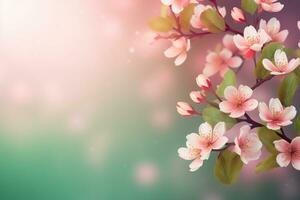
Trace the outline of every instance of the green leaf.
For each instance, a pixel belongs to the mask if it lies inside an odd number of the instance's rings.
[[[296,134],[299,136],[300,136],[300,115],[298,115],[294,121],[294,127],[297,132]]]
[[[284,78],[279,87],[278,94],[279,98],[283,104],[283,105],[288,106],[292,104],[293,98],[297,90],[299,85],[299,81],[297,76],[295,73],[291,73],[286,77]]]
[[[252,15],[255,13],[258,7],[258,6],[255,2],[254,0],[242,0],[241,3],[241,8],[248,13]]]
[[[224,95],[224,91],[227,86],[236,85],[236,76],[234,71],[230,70],[228,70],[225,74],[223,80],[217,89],[216,92],[219,95],[217,96],[223,97]]]
[[[276,158],[277,154],[273,154],[266,159],[262,161],[256,165],[256,172],[258,173],[270,170],[274,168],[279,167],[276,161]]]
[[[243,166],[243,163],[240,158],[238,154],[225,150],[220,153],[216,161],[214,172],[215,176],[224,184],[233,184],[238,178],[241,170]]]
[[[207,27],[210,32],[215,33],[224,32],[225,30],[225,22],[223,17],[214,9],[208,9],[201,13],[200,18],[202,23]]]
[[[259,137],[259,138],[267,150],[272,153],[275,154],[277,153],[277,151],[274,146],[273,141],[281,139],[275,132],[275,131],[269,129],[265,127],[260,127],[257,132]]]
[[[190,20],[192,16],[194,13],[194,9],[196,4],[192,4],[194,3],[190,4],[186,7],[184,9],[180,14],[179,18],[179,22],[181,26],[181,27],[184,31],[188,31],[190,27]]]
[[[170,32],[168,31],[172,30],[173,26],[172,19],[169,17],[163,17],[159,16],[154,18],[149,21],[149,25],[152,30],[158,32]]]
[[[202,114],[203,119],[207,122],[213,126],[217,124],[217,123],[221,121],[225,122],[227,130],[233,127],[237,122],[236,119],[231,118],[226,114],[222,112],[218,109],[214,107],[207,107],[203,109]]]
[[[276,50],[279,49],[283,49],[284,47],[282,44],[278,43],[271,43],[267,45],[263,48],[263,49],[261,54],[257,62],[255,69],[255,74],[258,79],[262,79],[266,77],[270,74],[268,70],[265,69],[262,63],[263,59],[267,58],[268,59],[272,61],[274,60],[274,55]]]

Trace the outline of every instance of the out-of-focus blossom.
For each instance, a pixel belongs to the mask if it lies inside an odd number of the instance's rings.
[[[240,85],[238,89],[233,86],[229,86],[225,88],[224,92],[224,96],[226,100],[221,102],[219,105],[221,111],[226,113],[230,113],[230,117],[235,118],[236,118],[240,117],[244,115],[246,111],[251,111],[255,109],[258,105],[258,101],[255,99],[250,99],[253,93],[252,89],[248,86]]]
[[[274,42],[279,42],[281,43],[285,41],[289,33],[288,30],[284,30],[280,31],[280,21],[273,17],[267,23],[265,20],[261,19],[260,22],[260,26],[259,24],[260,29],[266,30],[265,31]]]
[[[203,154],[204,155],[209,156],[210,152],[213,150],[219,149],[223,147],[227,142],[228,138],[224,135],[226,131],[225,123],[223,122],[219,122],[215,125],[214,129],[209,123],[205,122],[206,123],[202,123],[199,127],[199,134],[194,133],[190,135],[192,136],[190,137],[194,137],[195,144],[194,145],[198,147],[202,150]]]
[[[161,0],[161,1],[164,5],[171,6],[172,11],[176,14],[179,14],[190,2],[190,0]]]
[[[199,135],[198,135],[194,133],[187,135],[187,139],[186,146],[188,147],[182,147],[178,149],[178,151],[179,157],[185,160],[193,160],[191,164],[189,165],[190,171],[195,171],[200,168],[203,164],[203,160],[208,159],[209,154],[204,155],[202,151],[197,145],[197,143],[199,139]]]
[[[193,102],[201,104],[199,103],[201,103],[205,102],[206,98],[205,94],[203,92],[199,91],[192,91],[190,94],[190,98],[191,98]]]
[[[199,74],[196,79],[196,82],[199,87],[203,90],[210,90],[212,85],[211,82],[211,81],[208,77],[203,74]]]
[[[300,58],[294,58],[289,61],[288,60],[286,53],[280,49],[278,49],[275,51],[274,58],[274,65],[272,61],[266,58],[262,60],[263,65],[266,70],[270,71],[272,75],[281,75],[286,74],[291,72],[295,69],[300,65]]]
[[[261,9],[268,12],[278,12],[282,10],[284,6],[284,5],[279,2],[276,2],[279,0],[255,0],[255,2],[260,6],[260,10]]]
[[[194,110],[192,106],[185,102],[177,102],[176,109],[177,107],[177,111],[180,115],[184,116],[188,116],[200,114],[198,112]]]
[[[234,37],[233,39],[235,44],[239,50],[243,52],[245,58],[251,58],[254,56],[255,52],[257,52],[261,51],[262,46],[271,39],[265,31],[266,30],[260,29],[257,32],[256,30],[252,25],[248,26],[244,29],[244,34],[242,37],[240,34],[234,35]]]
[[[182,37],[180,38],[172,41],[172,46],[165,51],[164,54],[166,57],[171,58],[177,57],[174,62],[176,66],[183,64],[187,57],[187,53],[190,49],[190,40],[185,38],[186,37]]]
[[[244,14],[242,10],[236,7],[232,7],[234,8],[231,10],[231,15],[234,20],[238,22],[243,23],[246,21],[245,18]]]
[[[242,63],[243,62],[241,58],[237,56],[233,56],[232,52],[229,50],[225,48],[219,52],[209,52],[206,58],[206,64],[203,70],[203,73],[208,77],[213,75],[219,72],[222,77],[223,77],[226,72],[228,71],[229,67],[236,68],[240,67]]]
[[[293,139],[291,143],[290,143],[283,139],[275,141],[274,142],[275,147],[279,153],[276,158],[276,160],[279,166],[282,167],[286,167],[291,163],[294,168],[298,170],[300,170],[300,137],[297,137]]]
[[[249,125],[244,125],[244,126],[240,128],[240,133],[238,137],[236,137],[234,143],[235,143],[234,150],[238,155],[240,155],[242,161],[246,164],[250,161],[255,160],[256,160],[260,157],[261,153],[262,144],[259,139],[256,133],[255,132],[251,132],[251,129]]]
[[[190,23],[191,23],[192,27],[196,28],[197,29],[207,30],[207,28],[201,21],[200,17],[202,13],[203,12],[208,9],[212,9],[213,8],[209,5],[206,5],[200,4],[196,6],[194,10],[194,14],[192,15]],[[218,7],[218,10],[220,14],[224,17],[226,16],[226,8],[224,7]]]
[[[293,106],[291,106],[284,108],[278,98],[271,98],[269,102],[269,107],[265,104],[267,103],[261,102],[259,105],[259,115],[261,119],[267,123],[267,128],[274,130],[279,130],[282,126],[286,126],[292,124],[292,120],[296,115],[296,108]]]
[[[233,40],[233,35],[227,34],[226,34],[223,38],[222,42],[224,47],[229,50],[234,54],[238,52],[238,49],[235,44]]]
[[[157,180],[159,176],[159,170],[157,166],[153,163],[149,162],[145,162],[137,165],[134,172],[135,178],[138,184],[142,186],[149,186],[154,184]]]

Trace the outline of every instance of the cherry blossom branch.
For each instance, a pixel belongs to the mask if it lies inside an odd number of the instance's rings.
[[[158,35],[154,38],[157,39],[179,39],[180,37],[184,37],[188,39],[191,39],[195,37],[200,37],[211,34],[213,33],[209,32],[196,32],[192,30],[189,31],[189,33],[184,33],[182,30],[179,19],[176,15],[172,10],[171,6],[170,5],[170,12],[172,16],[175,20],[176,24],[176,28],[173,28],[174,32],[175,30],[177,34],[172,34],[169,36],[164,36]],[[231,32],[237,34],[242,34],[240,31],[236,30],[231,27],[225,22],[225,27],[226,25],[225,31]],[[211,0],[211,1],[219,14],[222,16],[218,9],[218,8],[217,4],[215,0]]]
[[[251,129],[258,128],[258,127],[262,127],[266,126],[262,124],[258,122],[257,122],[250,117],[246,112],[245,114],[245,118],[247,119],[242,119],[238,118],[238,120],[237,118],[238,122],[246,122],[250,124],[251,124]],[[283,131],[283,129],[281,129],[281,131],[282,133],[275,131],[274,132],[280,137],[290,143],[292,140],[286,135],[285,134]]]
[[[243,33],[237,30],[236,30],[229,26],[229,25],[225,20],[224,18],[226,28],[225,31],[228,31],[236,34],[240,34],[243,35]],[[219,14],[221,17],[222,15],[219,10],[218,8],[217,1],[215,0],[210,0],[211,4],[212,3]]]
[[[264,83],[265,82],[270,80],[275,76],[271,75],[265,78],[266,79],[259,80],[256,82],[257,83],[250,88],[253,90],[255,89]]]

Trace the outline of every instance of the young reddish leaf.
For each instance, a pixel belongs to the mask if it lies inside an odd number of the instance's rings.
[[[214,171],[215,176],[224,184],[231,184],[235,183],[239,176],[241,170],[243,166],[243,163],[240,158],[238,154],[235,153],[228,150],[225,150],[221,152],[217,158],[215,166]]]

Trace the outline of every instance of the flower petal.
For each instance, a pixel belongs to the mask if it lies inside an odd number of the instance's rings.
[[[182,52],[175,60],[175,62],[174,62],[176,66],[178,66],[182,64],[183,64],[187,57],[187,54],[184,52]]]
[[[281,140],[277,140],[273,142],[275,147],[277,151],[284,153],[289,151],[290,147],[290,142],[289,144],[286,140],[280,139]]]
[[[179,157],[185,160],[190,160],[194,159],[194,156],[191,154],[189,149],[187,148],[182,147],[178,149],[178,153]]]
[[[244,106],[243,106],[246,111],[251,111],[257,108],[258,104],[258,101],[255,99],[251,99],[247,100],[245,103],[244,101]]]
[[[286,153],[279,153],[276,158],[276,160],[279,166],[282,167],[287,167],[291,161],[291,157],[290,154]]]
[[[259,104],[259,115],[260,119],[267,122],[271,120],[272,118],[272,114],[269,109],[266,103],[262,102],[260,103]]]
[[[235,68],[236,68],[240,67],[243,61],[240,57],[236,56],[233,57],[227,61],[227,63],[230,67]]]
[[[212,134],[212,127],[209,123],[205,122],[206,123],[202,123],[199,127],[199,132],[200,136],[208,136]]]
[[[226,130],[226,127],[224,122],[218,122],[215,126],[213,130],[213,134],[219,137],[223,136]]]
[[[199,169],[203,164],[203,159],[202,161],[199,157],[198,159],[195,159],[189,166],[191,172],[193,172]]]
[[[230,101],[235,99],[238,93],[238,90],[233,86],[227,86],[224,91],[224,95],[225,99],[229,100]]]
[[[164,55],[168,58],[171,58],[175,57],[180,54],[181,50],[173,46],[171,46],[171,47],[164,51]]]
[[[238,89],[239,94],[245,99],[245,100],[250,98],[252,96],[253,92],[253,90],[249,87],[244,85],[240,85]]]
[[[269,108],[273,114],[274,113],[275,113],[283,111],[283,107],[279,99],[277,98],[271,98],[269,102]]]
[[[263,59],[262,63],[265,69],[272,72],[274,71],[278,71],[277,67],[268,59]]]

